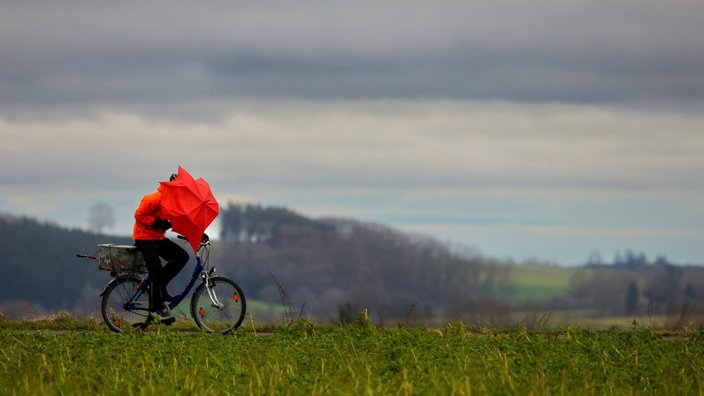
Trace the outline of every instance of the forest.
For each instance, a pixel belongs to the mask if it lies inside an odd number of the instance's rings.
[[[308,218],[284,207],[267,207],[230,203],[222,208],[219,216],[221,235],[215,236],[211,257],[220,272],[235,279],[243,288],[249,300],[269,307],[283,307],[286,315],[325,321],[351,321],[361,309],[368,309],[370,317],[380,326],[409,320],[432,323],[456,319],[481,325],[509,326],[530,316],[558,314],[597,317],[618,317],[669,316],[671,325],[681,325],[698,319],[704,312],[704,267],[670,263],[663,256],[650,261],[642,254],[629,251],[616,257],[613,263],[606,263],[599,257],[589,257],[582,267],[568,269],[570,277],[551,294],[544,293],[553,273],[566,269],[543,263],[515,262],[485,257],[474,249],[439,241],[431,236],[404,233],[383,225],[342,218]],[[95,261],[75,258],[76,253],[95,254],[99,243],[131,244],[129,237],[118,237],[62,227],[25,217],[5,214],[0,216],[0,274],[6,286],[0,289],[0,313],[9,317],[30,317],[63,310],[79,315],[95,314],[98,310],[98,296],[109,279],[109,274],[98,270]],[[537,269],[545,273],[533,287],[537,292],[526,293],[525,269]],[[261,320],[281,321],[282,310],[258,316]],[[176,279],[189,276],[188,268]]]

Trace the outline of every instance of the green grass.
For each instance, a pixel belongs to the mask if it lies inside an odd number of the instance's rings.
[[[159,326],[147,333],[115,334],[99,330],[74,330],[61,332],[0,327],[0,388],[3,394],[29,395],[80,394],[192,394],[215,395],[225,394],[358,395],[394,394],[491,395],[613,394],[624,395],[649,393],[666,395],[699,394],[704,392],[704,340],[698,332],[665,338],[660,334],[636,327],[623,331],[590,331],[572,328],[551,332],[531,332],[521,328],[506,330],[469,328],[458,322],[436,330],[412,328],[375,329],[365,318],[348,327],[320,327],[301,320],[291,328],[279,327],[265,335],[243,328],[228,336],[179,331]]]

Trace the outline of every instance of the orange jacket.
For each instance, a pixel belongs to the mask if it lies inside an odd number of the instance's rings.
[[[154,228],[153,225],[156,218],[166,219],[161,209],[161,192],[158,191],[147,195],[142,199],[134,215],[136,221],[133,230],[133,240],[163,240],[165,236],[165,232],[159,228]]]

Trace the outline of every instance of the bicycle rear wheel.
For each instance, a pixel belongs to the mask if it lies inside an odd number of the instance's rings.
[[[149,300],[148,287],[142,291],[138,291],[138,287],[143,279],[133,275],[123,275],[116,278],[109,283],[102,295],[101,309],[103,318],[105,322],[112,331],[121,332],[134,329],[134,325],[138,323],[142,323],[146,321],[149,313]]]
[[[233,281],[227,278],[221,277],[210,277],[209,281],[201,283],[194,292],[191,298],[191,313],[198,326],[207,332],[218,332],[225,334],[230,332],[240,326],[244,318],[246,310],[246,302],[244,294],[238,285]]]

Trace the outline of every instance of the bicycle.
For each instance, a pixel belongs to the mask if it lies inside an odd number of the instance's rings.
[[[161,304],[168,306],[169,310],[174,309],[186,298],[198,279],[202,282],[195,288],[190,301],[190,313],[198,327],[207,332],[229,333],[240,326],[244,318],[246,310],[246,299],[240,287],[232,280],[226,277],[215,275],[215,267],[209,264],[210,242],[205,235],[196,252],[196,264],[190,279],[181,293],[177,294],[169,301],[162,300]],[[138,328],[144,329],[153,322],[149,310],[149,298],[151,291],[149,276],[143,277],[137,273],[146,272],[141,255],[131,246],[122,246],[123,249],[131,248],[130,254],[135,254],[134,261],[142,260],[140,264],[132,265],[127,259],[128,265],[115,266],[113,261],[110,267],[112,279],[101,293],[101,311],[104,321],[111,330],[118,333]],[[78,257],[97,259],[97,257],[79,254]],[[114,245],[99,245],[101,247]],[[106,269],[99,264],[100,269]]]

